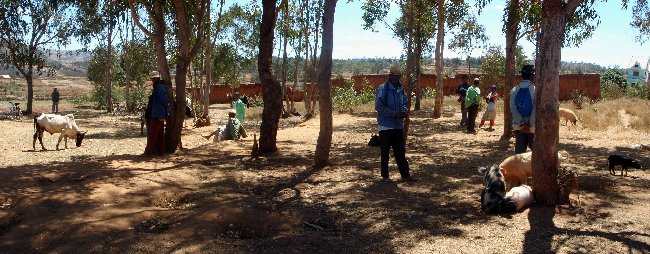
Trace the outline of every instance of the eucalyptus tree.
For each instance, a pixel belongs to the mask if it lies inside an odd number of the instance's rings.
[[[326,166],[329,162],[329,156],[331,145],[333,128],[332,111],[331,88],[332,57],[333,45],[333,30],[334,16],[337,0],[325,0],[322,19],[322,47],[320,56],[319,71],[319,105],[320,129],[316,147],[314,162],[316,167],[321,167]]]
[[[185,106],[187,73],[191,62],[201,47],[205,38],[206,16],[210,15],[207,8],[211,4],[211,0],[191,1],[176,0],[172,1],[143,1],[129,0],[129,4],[134,23],[149,37],[155,48],[157,64],[162,79],[171,87],[171,78],[167,56],[166,40],[169,31],[172,32],[175,47],[173,58],[175,62],[175,68],[176,74],[174,78],[175,88],[175,95],[170,88],[169,95],[173,102],[171,115],[167,120],[167,126],[165,135],[168,153],[174,153],[177,148],[182,146],[181,137]],[[139,12],[142,7],[148,17],[148,21],[153,29],[149,30],[140,20]]]
[[[120,21],[125,22],[123,15],[128,9],[127,3],[123,1],[102,0],[79,1],[77,10],[78,14],[77,19],[79,29],[77,34],[83,43],[87,45],[91,40],[97,40],[106,39],[106,57],[107,63],[111,63],[115,57],[115,52],[113,44],[114,34],[114,30]],[[106,108],[108,112],[113,112],[113,102],[112,91],[113,87],[112,80],[114,70],[112,64],[107,64],[106,73],[104,83],[105,89]]]
[[[33,85],[34,75],[41,75],[45,71],[51,74],[53,69],[47,67],[47,56],[52,54],[51,47],[57,47],[64,46],[69,43],[69,38],[73,36],[75,31],[74,18],[71,11],[74,7],[74,1],[58,0],[1,0],[0,5],[0,65],[14,66],[27,83],[27,104],[25,110],[26,114],[31,114],[33,109],[33,98],[34,94]]]
[[[263,87],[262,89],[264,106],[262,114],[262,121],[260,127],[259,154],[271,154],[277,152],[277,132],[282,106],[282,101],[281,86],[273,74],[272,65],[272,61],[274,45],[274,32],[277,19],[276,4],[276,0],[262,0],[262,18],[260,24],[259,51],[258,56],[258,67],[259,77]]]
[[[382,23],[388,28],[392,30],[394,34],[402,43],[406,52],[406,69],[405,73],[408,98],[407,106],[409,113],[411,108],[412,94],[418,83],[421,69],[421,61],[423,51],[430,48],[429,41],[435,31],[433,18],[435,5],[429,0],[399,0],[395,2],[388,0],[367,0],[362,7],[364,11],[363,17],[365,29],[373,30],[377,24]],[[393,24],[388,23],[387,19],[391,4],[396,4],[399,8],[401,14]],[[410,119],[407,114],[405,121],[405,136],[408,132],[408,128],[410,123]],[[419,100],[420,96],[419,88],[416,89],[416,99]],[[419,107],[419,102],[415,102]]]
[[[488,39],[483,26],[479,24],[475,16],[469,16],[462,21],[461,25],[458,29],[453,32],[454,37],[452,39],[450,43],[449,48],[454,50],[458,50],[467,55],[467,65],[469,74],[471,77],[471,55],[474,50],[484,47]]]
[[[442,107],[444,96],[444,58],[445,38],[446,30],[452,30],[457,29],[461,25],[461,21],[468,15],[470,8],[463,0],[453,0],[449,1],[441,0],[436,0],[437,21],[436,25],[437,29],[434,58],[436,78],[436,94],[434,106],[433,118],[440,118],[442,114]]]

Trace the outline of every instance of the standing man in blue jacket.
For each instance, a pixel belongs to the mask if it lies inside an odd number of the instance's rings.
[[[378,114],[377,119],[378,123],[381,152],[381,175],[384,181],[389,181],[389,176],[388,165],[391,146],[403,181],[413,181],[410,175],[408,162],[405,157],[404,120],[407,114],[407,99],[400,81],[401,71],[399,66],[395,65],[390,68],[388,81],[378,87],[376,91],[375,108]]]
[[[147,122],[147,143],[144,154],[147,155],[163,155],[166,149],[165,140],[165,120],[169,115],[169,101],[167,93],[167,87],[164,82],[155,71],[151,80],[153,87],[152,93],[149,97],[149,99],[145,114],[145,118]]]

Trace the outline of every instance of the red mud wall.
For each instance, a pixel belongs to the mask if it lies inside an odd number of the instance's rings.
[[[577,90],[583,92],[585,96],[594,99],[600,98],[600,74],[566,74],[564,75],[560,75],[560,89],[559,96],[560,100],[570,100],[572,92]],[[360,91],[368,87],[375,88],[385,82],[387,75],[358,75],[351,77],[354,84],[355,90]],[[460,78],[444,78],[444,94],[449,95],[456,94],[456,90],[461,81]],[[422,74],[420,80],[420,84],[422,88],[436,88],[436,76],[433,74]],[[481,88],[482,90],[486,89],[491,84],[481,84]],[[516,82],[520,82],[518,77]],[[502,93],[505,91],[499,91]]]
[[[600,74],[566,74],[560,76],[560,87],[559,96],[560,100],[570,100],[572,92],[577,90],[583,92],[585,96],[594,99],[600,98]],[[262,85],[258,83],[253,84],[242,84],[235,88],[224,85],[215,85],[211,87],[210,96],[210,103],[228,103],[231,101],[230,96],[236,92],[249,97],[256,98],[261,98],[262,94]],[[360,91],[367,89],[374,89],[386,81],[388,75],[357,75],[350,77],[355,90]],[[444,78],[444,95],[455,95],[457,87],[460,83],[460,78]],[[420,85],[424,88],[436,89],[436,76],[432,74],[422,74],[420,80]],[[304,96],[303,91],[290,89],[285,92],[295,101],[302,101]],[[332,79],[332,87],[340,87],[345,85],[346,80],[342,79]],[[309,91],[317,93],[317,86],[306,82],[305,86]],[[192,89],[191,93],[196,99],[198,95],[198,89]],[[489,84],[481,84],[481,89],[485,91]]]

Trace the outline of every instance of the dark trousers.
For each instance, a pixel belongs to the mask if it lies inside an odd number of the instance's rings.
[[[52,112],[54,113],[58,113],[58,106],[59,102],[57,101],[53,101],[52,106]]]
[[[468,114],[468,112],[465,106],[465,102],[464,97],[461,101],[461,120],[460,124],[461,126],[465,126],[467,122]]]
[[[381,174],[384,179],[389,177],[388,165],[389,167],[389,155],[391,147],[402,178],[406,178],[410,177],[409,170],[409,166],[407,161],[405,157],[405,141],[402,129],[393,129],[387,130],[379,131],[379,137],[381,146]]]
[[[526,133],[519,131],[515,131],[515,154],[525,153],[528,147],[529,148],[533,149],[532,148],[534,140],[534,134],[530,133]]]
[[[150,119],[147,123],[147,143],[144,154],[147,155],[160,155],[164,154],[165,150],[165,137],[164,133],[165,125],[164,120],[160,119]]]
[[[467,131],[472,133],[476,131],[475,128],[476,124],[476,120],[478,113],[478,111],[479,109],[477,104],[475,104],[467,108],[468,115],[467,124],[466,122],[467,127]]]

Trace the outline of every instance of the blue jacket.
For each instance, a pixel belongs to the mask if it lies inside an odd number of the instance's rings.
[[[161,82],[155,85],[149,100],[149,106],[148,111],[150,119],[156,119],[167,118],[169,115],[169,101],[167,93],[167,86]]]
[[[378,87],[376,90],[375,109],[378,112],[377,119],[380,130],[385,129],[404,129],[404,119],[399,117],[399,112],[407,112],[407,99],[402,86],[398,88],[387,82]]]

